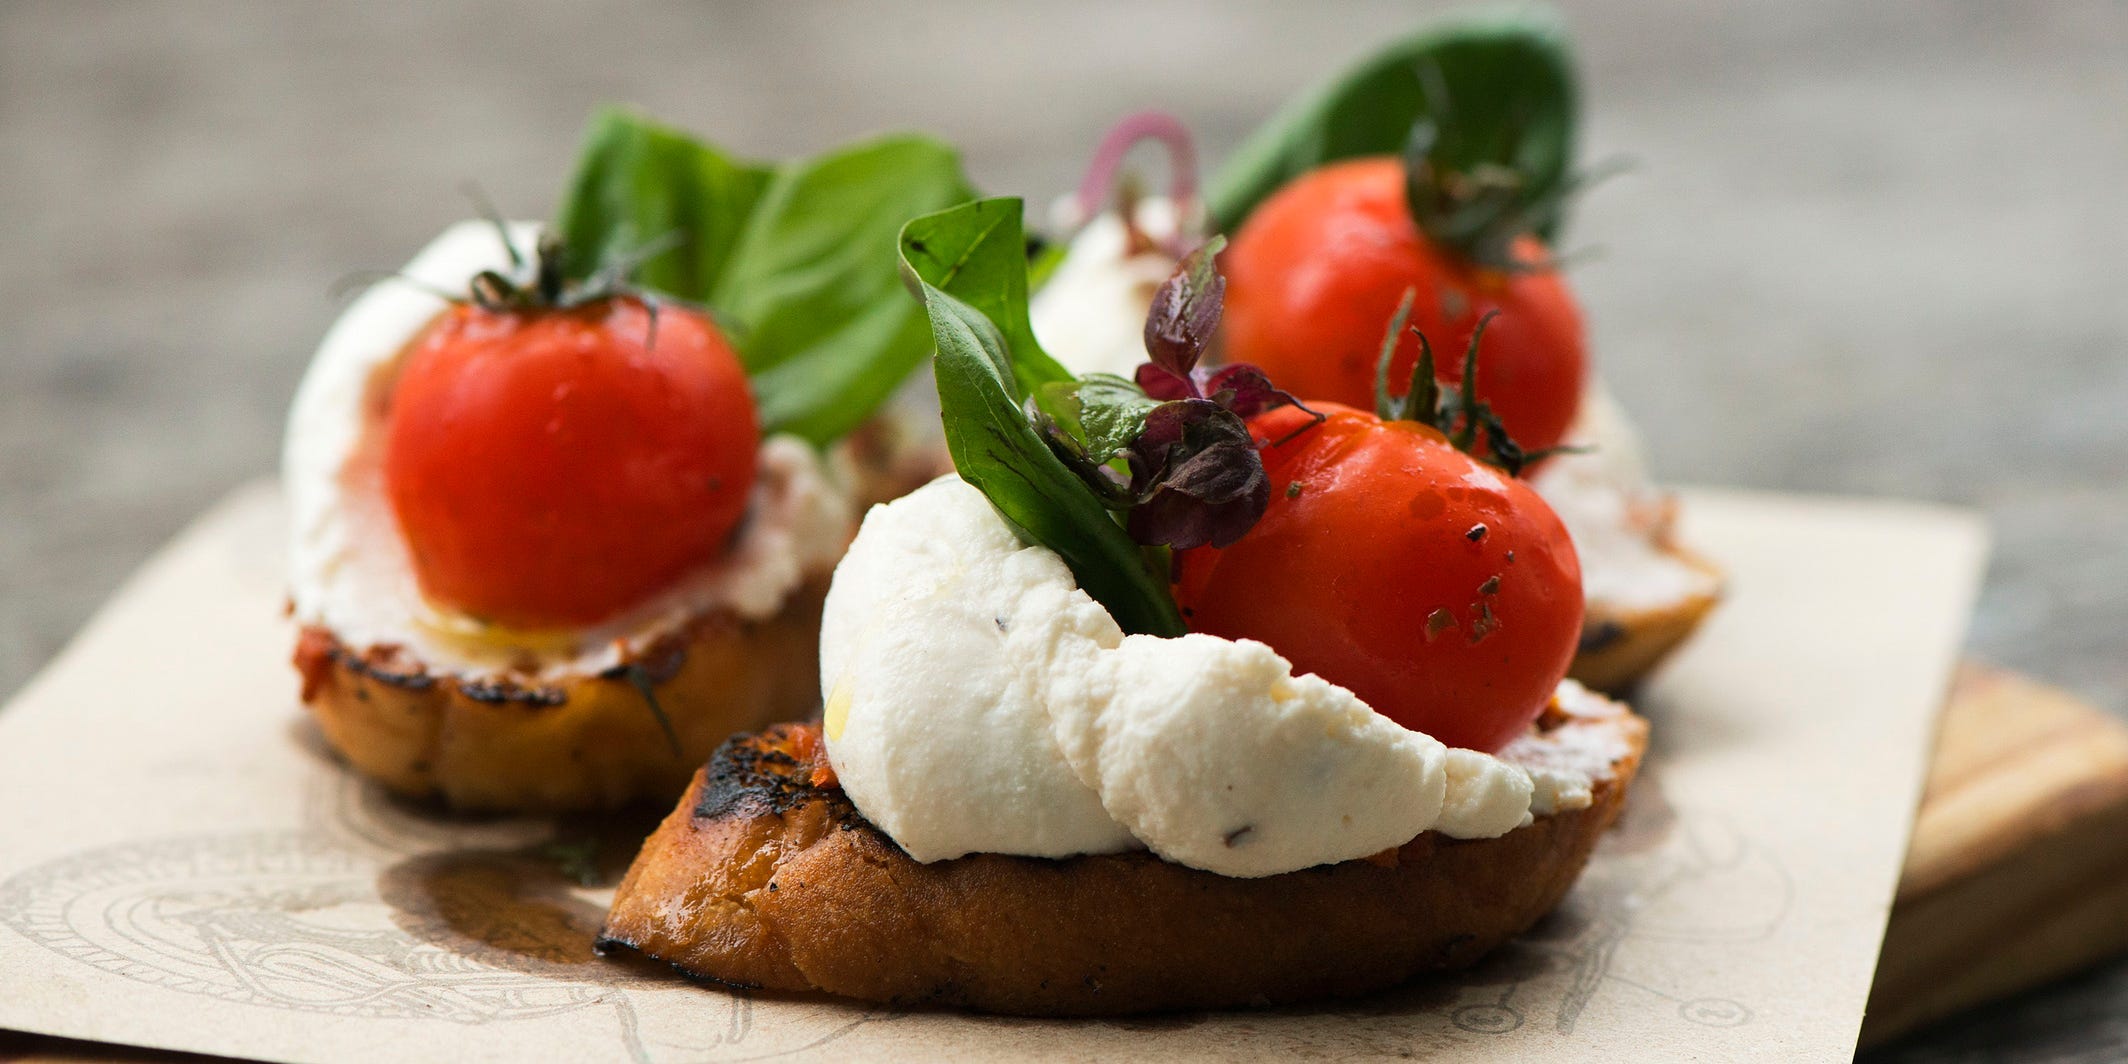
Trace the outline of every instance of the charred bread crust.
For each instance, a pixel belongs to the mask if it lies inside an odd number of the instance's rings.
[[[1571,887],[1600,835],[1616,817],[1646,745],[1646,723],[1618,704],[1589,698],[1586,712],[1550,714],[1541,727],[1562,745],[1611,750],[1588,807],[1549,815],[1497,839],[1454,840],[1429,832],[1382,856],[1257,879],[1226,878],[1138,852],[1054,860],[986,854],[920,865],[864,819],[840,790],[812,785],[816,726],[782,725],[728,742],[697,775],[680,803],[646,843],[617,891],[600,948],[633,949],[700,977],[738,986],[827,993],[899,1005],[935,1004],[1030,1016],[1088,1016],[1263,1005],[1366,993],[1423,973],[1467,966],[1550,911]]]
[[[295,654],[304,703],[333,747],[358,769],[396,792],[470,811],[552,812],[609,809],[640,801],[666,802],[683,788],[692,768],[732,734],[812,711],[817,704],[818,619],[825,591],[824,577],[805,584],[769,619],[750,623],[723,612],[704,616],[613,669],[552,682],[502,675],[465,677],[432,672],[401,647],[346,647],[328,630],[313,626],[302,629]],[[644,697],[637,680],[647,681],[679,741],[677,753]]]
[[[1721,569],[1708,560],[1682,548],[1666,545],[1664,551],[1681,563],[1710,577],[1708,591],[1653,608],[1619,609],[1598,601],[1588,602],[1579,646],[1568,676],[1595,690],[1615,696],[1630,692],[1693,633],[1721,598]]]

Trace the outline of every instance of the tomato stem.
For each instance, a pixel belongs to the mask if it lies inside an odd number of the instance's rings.
[[[1503,444],[1509,449],[1519,452],[1507,439],[1504,429],[1492,415],[1489,405],[1481,403],[1476,396],[1477,361],[1481,339],[1486,328],[1501,312],[1495,308],[1484,314],[1474,328],[1466,352],[1459,386],[1446,404],[1449,419],[1457,424],[1458,433],[1454,440],[1458,448],[1472,453],[1481,424],[1487,429],[1496,453]]]
[[[1407,204],[1414,224],[1427,238],[1467,262],[1491,269],[1521,273],[1550,269],[1555,262],[1548,252],[1534,261],[1517,257],[1516,240],[1554,230],[1572,197],[1603,174],[1561,173],[1549,179],[1533,169],[1532,145],[1542,146],[1548,139],[1544,124],[1547,100],[1511,92],[1490,104],[1502,112],[1489,115],[1487,105],[1471,108],[1460,105],[1437,58],[1428,57],[1415,72],[1424,104],[1412,126],[1404,151]],[[1478,150],[1484,143],[1497,146],[1494,152]]]
[[[1407,286],[1387,328],[1378,353],[1375,380],[1376,414],[1384,420],[1417,419],[1409,410],[1409,404],[1399,404],[1389,389],[1389,376],[1394,354],[1403,333],[1416,298],[1416,288]]]
[[[1409,328],[1420,344],[1406,394],[1400,400],[1389,391],[1390,369],[1416,296],[1415,289],[1407,288],[1384,336],[1376,364],[1376,412],[1383,421],[1415,421],[1439,430],[1454,447],[1515,477],[1532,462],[1559,452],[1579,453],[1586,448],[1563,446],[1527,452],[1513,441],[1497,413],[1476,395],[1477,362],[1483,333],[1500,311],[1495,308],[1482,316],[1474,328],[1465,353],[1460,385],[1443,388],[1438,381],[1435,357],[1430,342],[1421,329]]]
[[[1402,416],[1407,420],[1430,419],[1441,404],[1441,393],[1433,351],[1430,342],[1422,332],[1414,330],[1420,344],[1420,353],[1415,362]]]
[[[529,257],[517,243],[506,220],[478,184],[469,183],[463,188],[482,218],[494,228],[510,262],[509,271],[485,270],[472,277],[467,298],[447,297],[454,303],[470,302],[493,313],[548,309],[568,309],[619,297],[637,298],[650,312],[649,339],[655,341],[658,298],[634,287],[630,279],[643,264],[678,247],[683,240],[679,231],[669,231],[625,253],[613,255],[599,270],[581,282],[570,281],[566,268],[569,256],[560,232],[542,230]]]

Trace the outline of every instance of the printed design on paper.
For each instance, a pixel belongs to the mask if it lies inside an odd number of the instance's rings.
[[[1680,1021],[1704,1027],[1736,1027],[1752,1022],[1755,1010],[1713,986],[1684,985],[1664,970],[1636,963],[1636,943],[1685,943],[1713,948],[1770,939],[1787,919],[1793,903],[1793,881],[1777,855],[1723,819],[1679,815],[1664,802],[1657,771],[1644,771],[1627,810],[1559,911],[1462,978],[1467,990],[1449,1018],[1458,1029],[1477,1034],[1503,1034],[1533,1022],[1549,1022],[1558,1033],[1569,1036],[1598,992],[1628,995],[1674,1012]]]
[[[599,1001],[599,987],[528,978],[376,926],[372,865],[335,845],[296,833],[260,833],[175,839],[90,850],[31,870],[0,887],[0,920],[44,947],[109,972],[172,989],[230,1001],[336,1014],[401,1018],[438,1017],[463,1023],[550,1015]]]
[[[595,957],[589,947],[603,913],[602,896],[568,882],[550,848],[569,828],[542,819],[458,820],[409,806],[345,772],[323,766],[305,799],[305,829],[186,837],[92,849],[26,870],[0,885],[0,922],[62,956],[127,978],[231,1002],[320,1013],[473,1024],[536,1019],[589,1008],[611,1026],[620,1060],[699,1059],[737,1052],[750,1060],[817,1050],[867,1024],[900,1017],[901,1011],[820,1004],[825,1031],[803,1045],[752,1044],[754,1003],[745,993],[706,993],[659,968]],[[1713,986],[1683,985],[1662,967],[1640,963],[1636,946],[1673,941],[1715,947],[1770,938],[1788,917],[1794,887],[1775,855],[1726,822],[1675,814],[1652,773],[1643,777],[1628,810],[1559,912],[1473,970],[1413,985],[1343,1009],[1365,1028],[1409,1047],[1415,1018],[1444,1036],[1493,1038],[1540,1023],[1568,1037],[1599,992],[1675,1013],[1678,1023],[1727,1028],[1752,1022],[1755,1010]],[[641,994],[688,994],[685,1029],[649,1030]]]
[[[474,1024],[538,1019],[588,1009],[613,1031],[616,1059],[634,1061],[712,1055],[738,1047],[752,1030],[753,1002],[744,992],[707,994],[656,966],[621,963],[594,956],[589,946],[605,909],[563,877],[539,844],[557,836],[555,823],[531,820],[458,821],[423,814],[348,773],[322,772],[305,798],[306,829],[178,837],[85,850],[26,870],[0,884],[0,924],[62,956],[127,979],[238,1004],[337,1015]],[[685,1030],[646,1030],[635,993],[683,993],[691,998]],[[893,1011],[857,1009],[813,1042],[782,1051],[815,1049]]]

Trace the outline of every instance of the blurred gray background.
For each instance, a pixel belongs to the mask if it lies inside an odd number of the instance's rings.
[[[1289,93],[1337,68],[1437,5],[1406,3],[1221,4],[1206,2],[651,5],[79,3],[7,1],[0,20],[0,694],[16,690],[146,555],[229,487],[273,469],[286,402],[314,344],[338,308],[328,289],[351,270],[396,266],[441,226],[469,212],[458,186],[477,179],[513,214],[548,213],[592,105],[628,101],[752,155],[796,154],[885,127],[924,127],[959,143],[979,184],[1045,202],[1074,184],[1090,145],[1113,117],[1146,105],[1169,107],[1194,126],[1213,160]],[[1994,517],[1998,550],[1971,638],[1973,653],[2069,686],[2115,712],[2128,711],[2128,6],[2109,4],[1629,2],[1568,4],[1586,70],[1590,158],[1625,154],[1638,168],[1587,197],[1567,243],[1601,250],[1575,273],[1602,371],[1643,422],[1659,472],[1676,480],[1929,499],[1978,506]],[[1970,1017],[1878,1056],[1896,1061],[2092,1061],[2128,1058],[2128,967],[2117,967]]]

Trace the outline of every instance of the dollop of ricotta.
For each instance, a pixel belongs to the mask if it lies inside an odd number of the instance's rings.
[[[1600,381],[1591,381],[1566,440],[1584,450],[1553,456],[1535,471],[1530,484],[1564,522],[1581,560],[1585,598],[1592,610],[1625,611],[1656,608],[1716,592],[1719,578],[1680,559],[1668,550],[1673,507],[1669,496],[1653,485],[1647,470],[1641,441],[1627,414]]]
[[[1129,230],[1118,211],[1105,211],[1088,221],[1073,237],[1054,273],[1031,298],[1030,325],[1046,351],[1066,368],[1080,375],[1098,372],[1130,377],[1147,356],[1143,340],[1146,316],[1158,287],[1175,271],[1178,261],[1156,244],[1175,232],[1177,221],[1174,205],[1166,198],[1150,197],[1137,201],[1133,217],[1139,232],[1156,241],[1155,246],[1133,248]],[[1075,207],[1067,200],[1059,203],[1056,213],[1060,216]]]
[[[827,750],[841,783],[858,810],[920,862],[983,852],[1055,857],[1145,848],[1171,861],[1229,876],[1264,876],[1376,854],[1432,829],[1454,837],[1497,837],[1540,814],[1577,804],[1566,781],[1555,781],[1543,803],[1528,771],[1488,754],[1451,748],[1382,717],[1349,691],[1293,667],[1266,645],[1196,634],[1174,639],[1124,635],[1108,612],[1084,593],[1055,552],[1021,543],[978,490],[950,475],[868,514],[830,589],[823,622],[821,652]]]
[[[412,340],[449,305],[439,293],[464,291],[480,270],[509,270],[510,256],[493,224],[475,221],[453,225],[422,250],[396,277],[377,283],[351,304],[327,333],[296,393],[283,448],[282,479],[292,517],[289,550],[290,603],[298,623],[326,627],[343,643],[358,648],[390,644],[405,647],[433,671],[472,676],[505,671],[537,679],[602,671],[711,609],[725,609],[745,619],[772,616],[808,576],[828,572],[843,551],[855,523],[854,505],[811,446],[792,436],[764,440],[748,515],[725,554],[679,581],[673,588],[607,622],[567,633],[495,633],[468,619],[442,613],[422,597],[383,487],[381,426],[401,355]],[[535,223],[511,223],[511,239],[521,248],[534,247],[540,231]]]

